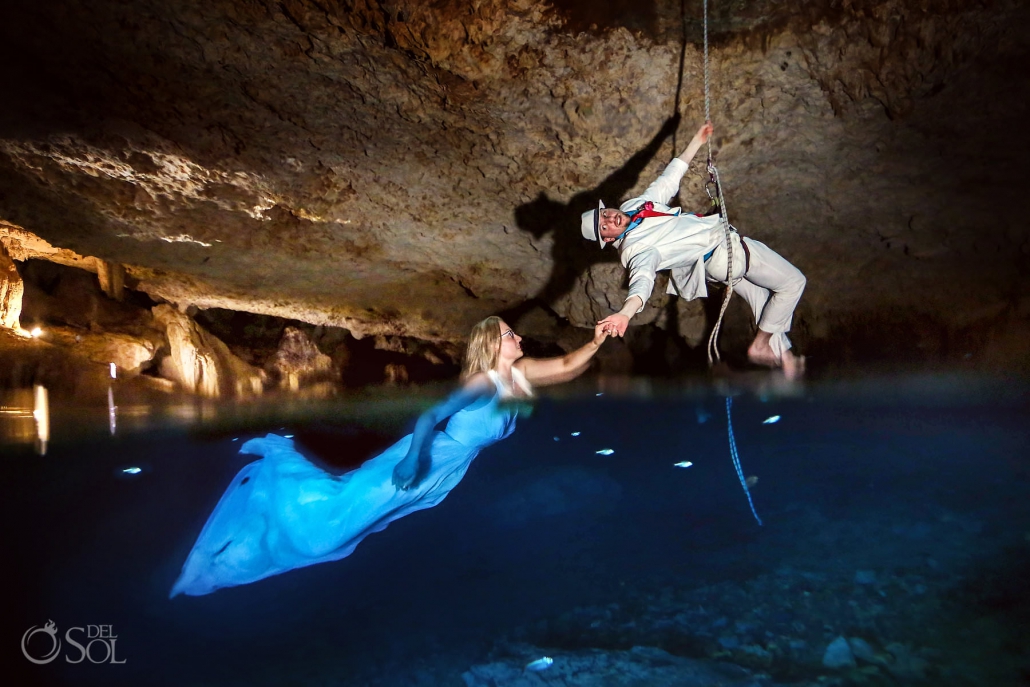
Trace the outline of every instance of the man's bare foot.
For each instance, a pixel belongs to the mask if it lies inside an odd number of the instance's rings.
[[[805,360],[803,356],[796,356],[788,350],[784,352],[782,356],[777,356],[768,343],[768,339],[762,337],[755,340],[749,348],[748,353],[748,360],[753,363],[773,368],[782,368],[785,376],[789,380],[797,379],[803,375],[805,367]]]
[[[748,357],[749,361],[755,364],[770,367],[781,367],[781,361],[766,341],[755,340],[748,349]]]
[[[793,380],[800,378],[804,374],[805,368],[805,356],[796,356],[789,351],[785,351],[781,359],[782,367],[786,379]]]

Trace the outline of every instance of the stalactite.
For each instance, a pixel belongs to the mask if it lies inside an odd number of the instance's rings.
[[[2,243],[0,243],[0,328],[20,331],[20,318],[24,289],[24,285],[13,260],[10,257]]]

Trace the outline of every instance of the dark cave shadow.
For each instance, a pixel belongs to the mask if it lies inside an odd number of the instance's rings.
[[[401,435],[373,430],[364,427],[333,423],[317,422],[295,430],[295,443],[299,450],[311,462],[332,474],[340,475],[358,468],[368,460],[380,454],[397,441]]]
[[[661,128],[646,146],[632,155],[625,164],[592,189],[577,193],[566,205],[550,199],[545,192],[540,192],[536,199],[520,206],[514,211],[517,227],[537,240],[552,233],[552,271],[547,283],[536,294],[525,301],[500,313],[502,318],[513,323],[539,304],[553,313],[552,303],[570,293],[578,277],[598,263],[619,261],[619,255],[615,249],[603,250],[584,239],[579,231],[581,214],[595,207],[599,199],[610,202],[621,202],[637,183],[641,174],[658,153],[666,139],[675,133],[681,118],[678,112],[665,121]]]
[[[686,55],[686,51],[688,43],[687,36],[688,32],[686,8],[686,0],[681,0],[680,5],[681,27],[682,34],[678,67],[677,84],[674,99],[674,104],[673,117],[680,116],[680,103],[683,87],[683,80]],[[677,131],[673,131],[672,142],[673,156],[678,149]]]

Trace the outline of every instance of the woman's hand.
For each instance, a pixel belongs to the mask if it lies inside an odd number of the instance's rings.
[[[392,481],[396,488],[400,490],[407,490],[413,487],[417,486],[417,480],[419,465],[417,455],[413,456],[409,454],[396,465],[393,471]]]

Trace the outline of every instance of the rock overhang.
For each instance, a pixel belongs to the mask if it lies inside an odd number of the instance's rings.
[[[297,1],[282,3],[215,3],[26,4],[3,42],[25,68],[9,87],[10,105],[0,117],[0,217],[60,247],[125,266],[135,285],[163,301],[294,317],[367,334],[396,334],[457,342],[476,319],[533,302],[580,327],[616,303],[623,275],[611,250],[599,255],[579,239],[575,218],[598,195],[619,196],[641,189],[688,138],[703,115],[699,3],[611,3],[593,12],[578,2],[322,3]],[[799,316],[811,338],[887,313],[931,315],[947,328],[996,319],[1002,311],[1026,316],[1024,269],[1029,249],[1017,181],[1025,177],[1027,137],[1016,124],[1024,114],[1028,80],[1013,67],[1026,52],[1027,13],[1018,2],[868,2],[712,3],[712,113],[718,128],[717,148],[733,222],[793,260],[811,277]],[[703,202],[702,177],[691,173],[679,199],[688,206]],[[677,109],[683,121],[659,141],[658,134]],[[627,161],[642,152],[645,160],[624,174]],[[986,112],[995,126],[971,130]]]

